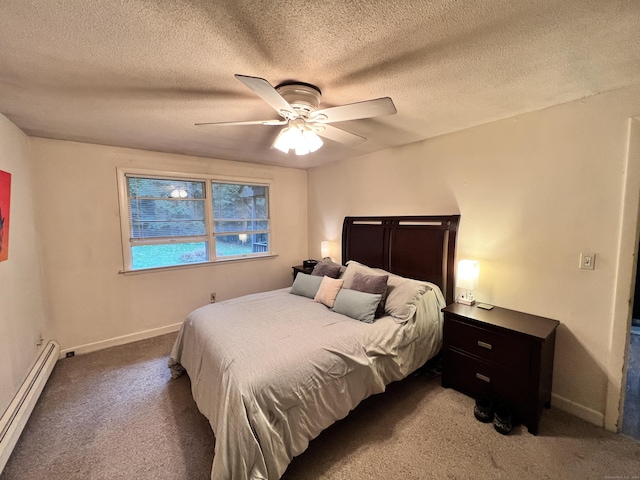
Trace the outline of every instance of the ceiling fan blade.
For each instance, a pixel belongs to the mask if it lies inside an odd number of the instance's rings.
[[[366,138],[346,131],[339,128],[324,124],[319,124],[318,127],[317,134],[321,136],[340,143],[353,146],[364,142]]]
[[[197,126],[205,126],[209,125],[224,126],[252,125],[286,125],[288,120],[264,120],[262,121],[249,121],[227,122],[220,122],[198,123],[194,124]]]
[[[397,111],[391,98],[387,97],[377,99],[323,109],[317,110],[310,114],[310,120],[322,123],[328,123],[375,117],[385,115],[395,114]]]
[[[236,74],[235,77],[242,82],[259,96],[281,115],[284,116],[281,112],[288,112],[297,118],[297,114],[293,108],[278,92],[269,82],[262,78],[247,76]]]

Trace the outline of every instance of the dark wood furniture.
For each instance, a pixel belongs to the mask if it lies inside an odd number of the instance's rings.
[[[445,216],[344,217],[342,243],[343,264],[350,260],[354,260],[373,268],[381,268],[398,275],[434,283],[440,287],[448,304],[454,299],[454,269],[456,238],[460,215]]]
[[[537,434],[539,420],[543,407],[550,407],[555,338],[558,321],[497,307],[490,310],[484,310],[474,306],[453,303],[444,308],[443,370],[441,379],[443,387],[453,387],[475,398],[489,396],[499,403],[503,403],[511,408],[516,420],[527,426],[530,433]]]
[[[310,274],[313,270],[314,267],[305,267],[302,265],[297,265],[299,266],[294,266],[292,267],[293,273],[293,279],[294,281],[297,275],[297,274],[301,272],[301,273]]]

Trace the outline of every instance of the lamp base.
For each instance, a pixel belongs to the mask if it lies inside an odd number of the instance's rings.
[[[458,303],[464,304],[467,305],[474,305],[475,303],[475,299],[469,299],[462,296],[455,301]]]

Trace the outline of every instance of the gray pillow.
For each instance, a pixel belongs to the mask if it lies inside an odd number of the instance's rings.
[[[371,268],[365,265],[359,263],[353,260],[349,260],[345,271],[342,276],[344,280],[344,288],[351,288],[351,284],[353,280],[355,273],[361,273],[365,275],[383,275],[389,273],[385,271],[378,272]]]
[[[317,264],[314,268],[311,274],[312,275],[321,277],[326,276],[336,279],[340,277],[341,269],[341,265],[337,264],[327,257]]]
[[[349,288],[355,290],[371,294],[377,294],[382,295],[375,313],[375,318],[378,318],[384,315],[387,290],[388,275],[368,275],[358,272],[356,272],[353,277]]]
[[[290,293],[310,298],[314,298],[320,286],[323,277],[313,276],[301,272],[297,274],[291,289]]]
[[[376,309],[380,301],[381,295],[377,294],[373,294],[342,288],[336,297],[332,310],[336,312],[366,323],[373,323]]]
[[[415,314],[418,303],[425,292],[432,288],[424,282],[392,274],[389,274],[387,296],[385,303],[385,309],[386,313],[394,317],[398,323],[404,322],[410,318]]]

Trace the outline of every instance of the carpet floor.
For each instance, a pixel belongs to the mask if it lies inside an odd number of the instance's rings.
[[[553,407],[543,412],[538,436],[529,435],[525,427],[516,426],[509,436],[498,435],[491,424],[482,424],[473,417],[473,399],[453,390],[441,388],[438,373],[415,375],[389,386],[386,393],[368,398],[345,419],[336,423],[311,442],[306,452],[294,459],[282,480],[454,479],[575,479],[640,478],[640,443],[623,435],[613,434]],[[165,362],[176,334],[172,334],[59,361],[12,455],[0,476],[0,480],[63,479],[182,479],[193,480],[209,478],[215,440],[208,422],[199,412],[192,398],[187,375],[172,381]]]

